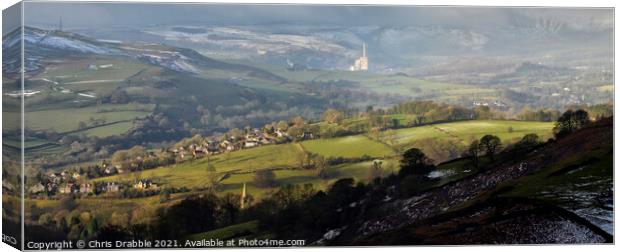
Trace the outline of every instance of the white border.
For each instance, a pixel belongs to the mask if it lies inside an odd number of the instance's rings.
[[[505,6],[558,7],[614,7],[618,6],[617,2],[608,0],[520,0],[505,0],[501,1],[483,0],[415,0],[411,1],[397,0],[372,0],[368,1],[360,0],[355,1],[349,0],[271,0],[267,1],[261,0],[236,0],[232,1],[228,0],[189,1],[169,0],[151,0],[147,1],[141,0],[118,1],[100,0],[90,0],[94,2],[168,2],[191,3],[255,3],[278,4],[346,4],[353,5],[357,4],[394,5],[419,5],[450,6],[458,5],[477,6]],[[419,246],[405,247],[350,248],[333,248],[329,247],[294,249],[293,250],[313,251],[328,250],[351,251],[361,250],[372,251],[382,250],[399,251],[439,251],[458,250],[464,252],[497,252],[499,249],[502,252],[521,252],[525,249],[533,252],[554,250],[566,252],[582,252],[587,250],[606,251],[613,251],[617,250],[617,245],[566,245],[550,246],[545,245],[541,246],[462,246],[424,247]],[[0,1],[0,9],[5,9],[19,1],[16,0]],[[0,249],[3,251],[14,248],[2,243]],[[618,45],[618,36],[616,32],[614,35],[614,48]],[[614,133],[614,146],[619,146],[620,142]],[[614,157],[620,157],[620,152],[616,147],[614,150]],[[614,118],[614,132],[618,124],[618,117]],[[228,251],[247,251],[247,249],[225,249]],[[617,167],[620,162],[617,158],[614,158],[614,167]],[[614,172],[614,182],[618,182],[618,173]],[[618,58],[618,53],[614,50],[614,63]],[[614,93],[614,100],[618,101],[619,93]],[[614,72],[618,74],[618,66],[614,64]],[[614,74],[614,84],[617,83],[618,75]],[[618,195],[616,192],[614,202],[618,203]],[[260,249],[263,251],[276,251],[276,249]],[[614,230],[618,231],[618,223],[616,221]],[[618,104],[615,102],[615,111],[618,111]],[[614,19],[614,27],[617,27],[617,20]],[[73,1],[78,2],[75,0],[65,0],[65,2]],[[143,251],[159,251],[157,250],[140,250]],[[0,117],[0,126],[2,121]],[[29,0],[30,3],[35,1]]]

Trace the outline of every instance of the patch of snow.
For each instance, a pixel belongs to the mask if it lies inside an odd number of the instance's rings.
[[[440,178],[442,177],[454,175],[456,172],[453,170],[438,170],[430,172],[427,176],[429,178]]]
[[[324,245],[325,243],[326,242],[334,239],[340,235],[343,229],[344,230],[346,227],[347,226],[339,228],[330,230],[325,233],[321,239],[317,240],[314,244],[319,245]]]
[[[41,92],[42,91],[28,90],[24,90],[22,93],[22,89],[18,91],[8,92],[4,94],[9,97],[18,98],[22,96],[29,97],[37,94]]]
[[[124,81],[121,79],[106,79],[102,80],[95,80],[77,81],[64,83],[67,84],[83,84],[94,83],[111,82],[115,82]]]
[[[96,96],[91,94],[79,93],[77,94],[80,96],[92,98],[96,98]]]
[[[58,49],[74,51],[85,53],[103,54],[104,55],[117,54],[121,53],[118,50],[102,46],[97,45],[76,39],[73,39],[55,35],[48,32],[31,31],[24,34],[24,41],[33,45],[41,47],[48,47]]]
[[[123,41],[116,40],[100,39],[98,39],[99,42],[110,43],[117,44],[121,44],[122,42]]]
[[[159,55],[149,54],[141,54],[138,58],[149,63],[167,68],[176,71],[183,72],[196,73],[198,70],[190,63],[188,61],[186,57],[177,55],[173,57],[163,57]]]

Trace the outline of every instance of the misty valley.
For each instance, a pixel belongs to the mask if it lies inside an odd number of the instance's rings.
[[[3,34],[2,96],[3,118],[3,221],[6,232],[18,232],[23,217],[26,242],[89,241],[118,249],[133,241],[169,241],[172,247],[208,247],[208,241],[289,240],[304,242],[295,244],[271,243],[264,246],[329,246],[614,243],[613,166],[613,25],[612,10],[555,10],[447,7],[430,10],[407,7],[411,12],[428,11],[423,20],[409,20],[396,7],[308,6],[253,6],[262,10],[273,8],[274,12],[261,12],[245,4],[238,10],[259,21],[252,23],[236,15],[218,22],[173,5],[170,18],[143,17],[153,22],[141,24],[119,12],[119,21],[94,28],[79,15],[72,16],[69,11],[35,18]],[[328,8],[333,11],[321,22],[309,22],[304,16]],[[196,5],[199,9],[238,8],[224,5]],[[486,19],[461,22],[479,11]],[[350,23],[361,15],[368,16],[371,23]],[[31,4],[31,11],[48,8],[50,3]],[[456,18],[440,11],[446,9],[460,13]],[[570,18],[582,12],[591,19]],[[89,5],[72,7],[87,13]],[[375,18],[395,14],[382,22]],[[278,15],[285,10],[299,15]],[[153,4],[153,13],[163,10]],[[488,25],[485,20],[500,20]]]

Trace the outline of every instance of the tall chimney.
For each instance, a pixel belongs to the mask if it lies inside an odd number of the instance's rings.
[[[366,57],[366,45],[364,41],[363,46],[363,53],[362,57]]]

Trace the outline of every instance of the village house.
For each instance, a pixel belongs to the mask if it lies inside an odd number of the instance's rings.
[[[89,183],[82,183],[84,184],[80,184],[79,192],[83,194],[84,194],[94,193],[94,187]]]
[[[215,140],[209,140],[208,139],[206,149],[207,147],[207,152],[210,154],[215,154],[220,152],[220,142]]]
[[[116,169],[110,164],[104,164],[104,168],[105,167],[103,172],[105,173],[103,174],[110,175],[116,172]]]
[[[495,100],[493,104],[497,107],[501,108],[506,107],[507,107],[507,104],[499,100]]]
[[[104,191],[107,192],[116,192],[120,191],[120,185],[118,183],[114,182],[107,182],[104,187]]]
[[[473,106],[489,106],[489,103],[487,102],[478,101],[474,101],[473,104]]]
[[[198,158],[203,156],[207,154],[208,152],[206,148],[202,146],[197,146],[193,148],[191,148],[192,152],[192,156],[195,158]]]
[[[48,177],[50,182],[54,183],[55,184],[60,184],[62,182],[63,178],[62,174],[60,173],[50,173]]]
[[[244,148],[251,148],[255,147],[259,145],[259,141],[255,140],[246,140],[244,143]]]
[[[239,149],[238,145],[230,141],[226,140],[225,140],[220,143],[220,147],[226,151],[234,151],[238,149]]]
[[[270,139],[266,138],[260,138],[260,142],[258,142],[262,145],[268,145],[272,143],[272,141]]]
[[[15,190],[15,186],[11,183],[5,179],[5,180],[2,181],[2,185],[3,191],[7,192],[9,191],[13,191]]]
[[[314,137],[314,133],[306,131],[305,130],[302,134],[302,139],[314,139],[315,135]]]
[[[136,183],[135,183],[133,187],[136,189],[142,190],[146,190],[148,189],[150,190],[157,189],[157,184],[154,183],[150,180],[140,180]]]
[[[182,146],[175,150],[173,150],[177,155],[178,156],[182,159],[184,159],[191,153],[189,152]]]
[[[286,137],[289,135],[286,132],[279,129],[276,129],[275,132],[276,136],[279,137]]]
[[[68,179],[70,176],[69,172],[63,171],[60,173],[60,177],[64,180]]]
[[[39,183],[37,183],[29,188],[28,192],[32,194],[36,194],[41,193],[45,191],[45,186]]]
[[[123,169],[123,166],[119,164],[115,165],[114,166],[114,167],[120,175],[120,173],[123,173],[126,171]]]
[[[57,184],[56,184],[52,182],[48,182],[46,186],[47,186],[47,189],[48,193],[53,194],[55,194],[57,190]]]
[[[68,182],[70,183],[66,183],[63,187],[62,185],[58,190],[59,193],[62,194],[69,194],[73,193],[74,189],[74,183]]]

